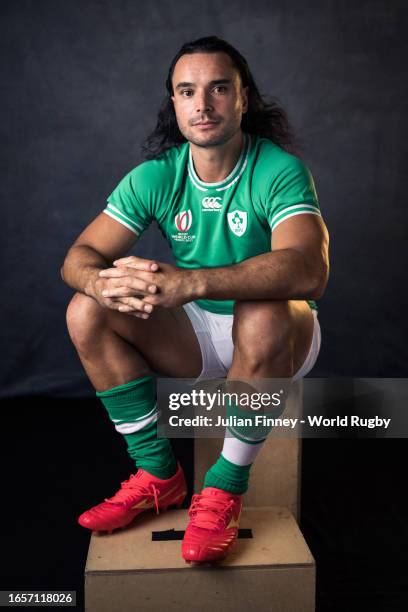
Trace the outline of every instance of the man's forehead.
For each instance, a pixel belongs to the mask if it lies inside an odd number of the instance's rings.
[[[210,80],[227,78],[231,80],[237,78],[239,74],[231,59],[228,54],[221,52],[215,53],[203,53],[185,54],[179,58],[174,68],[172,79],[174,87],[181,80],[188,80],[192,82],[192,79],[208,78]],[[187,79],[187,75],[190,77]]]

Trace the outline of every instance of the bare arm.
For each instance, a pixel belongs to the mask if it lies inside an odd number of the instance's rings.
[[[169,264],[160,263],[154,281],[158,289],[156,294],[143,297],[143,303],[157,306],[174,307],[196,299],[235,300],[246,299],[295,300],[318,299],[323,295],[328,280],[329,268],[328,246],[329,240],[327,229],[320,216],[309,214],[295,216],[284,221],[272,232],[273,251],[250,258],[239,263],[223,267],[192,269],[179,268]],[[123,312],[131,308],[131,303],[127,297],[129,294],[124,282],[128,274],[129,267],[138,266],[137,258],[127,257],[114,262],[116,267],[101,271],[99,275],[117,282],[103,294],[110,297],[122,298]],[[150,279],[151,273],[138,272],[139,278]]]
[[[191,271],[193,275],[193,282],[197,298],[220,299],[273,299],[277,300],[298,299],[319,299],[323,294],[328,280],[329,266],[328,247],[329,241],[327,229],[322,219],[316,215],[306,214],[293,217],[284,221],[274,230],[272,238],[273,251],[250,258],[238,264],[217,268],[208,268]]]
[[[89,294],[100,270],[110,266],[113,260],[127,252],[137,239],[136,235],[125,227],[102,212],[77,238],[66,255],[61,271],[62,278],[71,287],[81,292]]]
[[[130,230],[102,212],[79,236],[69,250],[65,258],[61,271],[62,279],[71,287],[96,299],[103,306],[119,310],[121,303],[117,300],[104,297],[101,292],[110,286],[110,282],[100,277],[98,272],[111,266],[113,261],[127,253],[131,246],[136,242],[137,236]],[[158,267],[155,261],[135,257],[139,269],[154,273]],[[144,295],[149,292],[145,281],[134,279],[133,284],[133,295],[139,294]],[[143,303],[135,298],[135,307],[140,306],[143,310]]]

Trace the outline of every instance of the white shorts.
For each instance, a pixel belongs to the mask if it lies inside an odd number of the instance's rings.
[[[201,373],[195,382],[205,379],[214,378],[225,378],[232,363],[233,351],[232,331],[233,315],[218,314],[210,312],[201,308],[194,302],[190,302],[183,305],[195,331],[201,350],[203,365]],[[306,360],[293,377],[292,382],[302,378],[313,368],[319,353],[321,342],[321,332],[316,310],[312,309],[314,320],[313,339]]]

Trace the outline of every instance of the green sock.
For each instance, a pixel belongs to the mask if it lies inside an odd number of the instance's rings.
[[[157,438],[157,421],[158,413],[156,397],[156,382],[154,376],[146,376],[108,390],[96,393],[107,410],[110,418],[114,424],[116,430],[124,436],[128,447],[129,454],[138,467],[161,479],[168,479],[177,472],[177,464],[168,438]]]
[[[218,460],[207,472],[204,479],[204,487],[215,487],[236,494],[242,494],[247,491],[249,484],[249,474],[252,463],[243,466],[233,463],[227,459],[221,454]],[[257,412],[243,408],[231,402],[227,403],[227,417],[232,420],[235,419],[234,424],[227,428],[230,434],[246,445],[257,445],[260,449],[262,444],[266,439],[271,429],[271,425],[256,424],[256,418]],[[276,418],[283,412],[284,406],[266,415]]]
[[[252,464],[244,466],[237,465],[224,458],[222,453],[216,462],[207,472],[204,479],[204,487],[215,487],[236,494],[242,494],[246,492],[248,488],[249,478],[249,472]]]
[[[265,413],[261,413],[243,408],[235,404],[231,403],[227,405],[227,416],[231,424],[227,428],[230,433],[236,438],[248,444],[258,444],[266,440],[272,428],[270,419],[274,419],[280,416],[284,410],[284,406],[280,407],[276,410]],[[257,422],[257,416],[261,417],[264,416],[266,420],[261,419]]]

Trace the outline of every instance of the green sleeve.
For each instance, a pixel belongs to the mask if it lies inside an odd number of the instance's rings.
[[[300,214],[315,214],[320,215],[320,209],[312,175],[304,163],[298,158],[289,154],[287,154],[282,157],[278,166],[267,184],[265,199],[265,209],[269,225],[272,231],[284,220],[292,216]]]
[[[152,173],[147,161],[132,170],[122,179],[107,199],[108,204],[103,211],[139,236],[140,236],[153,220],[153,215],[151,209],[151,195],[148,188],[152,184],[150,174]]]

